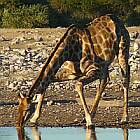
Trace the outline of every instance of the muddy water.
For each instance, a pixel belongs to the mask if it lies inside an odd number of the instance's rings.
[[[0,140],[139,140],[140,138],[140,129],[129,129],[131,130],[126,129],[108,128],[95,128],[95,132],[94,130],[88,130],[84,129],[81,127],[76,128],[72,127],[62,128],[53,128],[37,127],[39,128],[31,127],[26,127],[23,129],[17,129],[14,127],[0,127]]]

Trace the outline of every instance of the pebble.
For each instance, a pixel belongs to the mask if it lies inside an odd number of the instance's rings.
[[[54,103],[52,100],[47,102],[47,106],[53,105]]]
[[[34,40],[37,42],[43,41],[43,40],[42,36],[34,36]]]

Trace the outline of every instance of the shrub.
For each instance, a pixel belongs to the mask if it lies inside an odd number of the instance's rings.
[[[29,28],[44,27],[48,26],[48,8],[45,4],[44,6],[40,4],[36,4],[38,5],[24,5],[14,8],[16,7],[12,8],[5,8],[3,13],[2,22],[2,27],[6,27],[21,28]]]

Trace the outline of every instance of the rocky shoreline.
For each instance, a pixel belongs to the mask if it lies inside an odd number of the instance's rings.
[[[2,50],[1,48],[0,59],[0,66],[1,64],[0,72],[1,80],[5,79],[6,79],[6,83],[5,84],[5,80],[2,82],[4,82],[4,86],[14,91],[26,90],[26,88],[28,89],[32,84],[32,82],[37,75],[39,71],[50,54],[58,40],[61,39],[56,37],[54,41],[53,38],[55,36],[49,38],[53,43],[48,42],[42,37],[44,36],[34,35],[34,33],[38,32],[35,30],[34,32],[29,31],[20,37],[13,38],[13,39],[8,41],[4,36],[2,41],[1,39],[1,42],[9,42],[9,44],[6,48],[4,45]],[[140,71],[139,73],[140,67],[140,48],[133,48],[133,45],[130,49],[130,57],[129,62],[131,69],[131,80],[130,89],[132,90],[139,91],[140,89],[140,80],[139,82],[140,75]],[[113,63],[110,68],[110,72],[111,72],[110,76],[113,83],[112,82],[109,86],[115,86],[116,82],[120,83],[119,71],[119,67],[117,63]],[[21,45],[21,44],[25,46],[25,48],[16,48],[15,46]],[[61,37],[62,36],[64,32],[62,32],[60,36]]]

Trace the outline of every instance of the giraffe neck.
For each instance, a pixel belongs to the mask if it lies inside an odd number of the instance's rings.
[[[46,61],[40,73],[34,83],[30,89],[29,94],[28,92],[28,97],[31,98],[34,96],[33,93],[34,90],[36,90],[36,93],[41,93],[42,95],[44,91],[53,79],[56,73],[63,63],[68,60],[76,61],[80,58],[79,57],[77,52],[81,52],[81,48],[77,45],[82,46],[78,43],[80,43],[79,38],[79,33],[80,29],[76,28],[73,24],[72,26],[70,26],[60,41],[59,41],[54,50]]]

